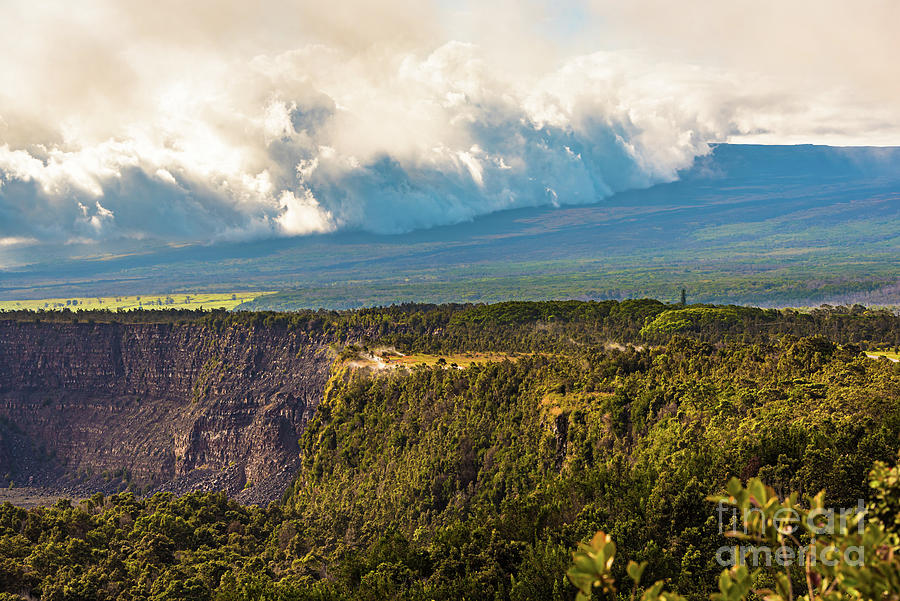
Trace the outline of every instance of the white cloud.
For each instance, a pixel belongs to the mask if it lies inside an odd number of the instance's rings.
[[[55,240],[120,238],[212,241],[354,229],[395,232],[459,221],[510,207],[595,202],[617,191],[671,180],[714,140],[900,143],[899,81],[891,64],[900,53],[893,31],[899,5],[888,0],[872,0],[860,14],[835,0],[789,3],[637,0],[633,3],[606,2],[555,4],[496,2],[433,4],[400,0],[322,3],[268,0],[259,4],[215,1],[143,3],[91,0],[74,11],[69,3],[11,1],[0,29],[0,239]]]
[[[326,232],[334,229],[331,213],[322,210],[318,203],[307,190],[299,200],[291,191],[284,191],[281,196],[280,201],[283,212],[274,220],[286,235],[300,235],[318,232]]]
[[[38,243],[38,239],[32,238],[11,236],[9,237],[0,237],[0,247],[25,246],[36,244]]]

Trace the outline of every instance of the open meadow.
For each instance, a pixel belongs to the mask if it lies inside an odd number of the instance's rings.
[[[207,309],[220,308],[230,310],[244,302],[252,300],[267,292],[194,293],[184,292],[168,294],[133,295],[123,296],[54,298],[30,300],[18,300],[0,301],[0,311],[27,310],[62,310],[67,308],[73,310],[99,310],[122,311],[138,309]]]

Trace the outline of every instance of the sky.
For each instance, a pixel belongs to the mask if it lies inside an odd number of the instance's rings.
[[[629,1],[567,0],[563,2],[352,0],[286,2],[85,0],[81,2],[6,0],[0,28],[0,268],[49,244],[101,249],[122,241],[200,244],[359,230],[387,234],[462,222],[506,208],[597,203],[617,192],[670,181],[715,143],[900,145],[900,35],[900,4],[894,0]]]

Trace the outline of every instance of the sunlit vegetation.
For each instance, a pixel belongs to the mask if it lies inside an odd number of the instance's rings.
[[[379,348],[372,350],[352,344],[341,350],[339,356],[342,362],[352,367],[358,367],[378,369],[390,369],[441,366],[439,367],[462,369],[477,365],[488,363],[517,360],[521,355],[517,353],[479,352],[466,352],[439,354],[417,353],[405,354],[393,348]]]
[[[602,529],[616,545],[617,560],[609,565],[607,582],[629,582],[629,562],[646,563],[636,595],[647,600],[708,599],[721,585],[716,549],[730,541],[719,532],[711,496],[732,494],[757,478],[782,500],[791,490],[810,496],[823,490],[834,507],[855,507],[858,499],[876,503],[882,494],[868,485],[868,475],[878,461],[895,463],[900,445],[900,364],[867,358],[863,346],[883,348],[900,344],[900,316],[863,307],[832,307],[806,312],[674,305],[646,300],[623,302],[431,306],[411,305],[351,312],[310,311],[298,313],[171,312],[170,321],[212,328],[269,328],[273,332],[301,329],[333,343],[336,359],[324,399],[299,440],[300,468],[283,499],[267,508],[245,507],[212,493],[143,498],[122,494],[28,510],[0,505],[0,590],[47,599],[349,600],[572,600],[577,589],[566,577],[572,550]],[[358,370],[348,363],[363,355],[401,364],[404,357],[414,365],[408,369]],[[774,577],[733,575],[744,591],[776,589]],[[897,542],[896,499],[889,494],[880,517]],[[125,319],[162,320],[164,313],[119,314]],[[794,590],[801,590],[804,574],[797,571]]]
[[[729,481],[726,494],[713,497],[723,509],[733,508],[736,514],[750,518],[743,525],[729,524],[725,530],[735,543],[730,561],[717,578],[717,590],[710,595],[711,601],[742,601],[761,598],[767,601],[803,601],[892,600],[900,596],[900,541],[898,527],[897,502],[900,485],[900,466],[889,467],[885,462],[877,462],[868,477],[873,496],[869,504],[835,517],[836,508],[828,506],[825,491],[803,498],[795,491],[785,498],[758,478],[751,478],[745,487],[737,477]],[[566,576],[578,590],[575,601],[589,601],[595,589],[611,597],[618,593],[612,567],[615,561],[616,544],[606,533],[599,531],[587,542],[580,543]],[[651,585],[642,580],[649,563],[631,560],[626,569],[631,585],[631,601],[636,601],[640,592],[640,601],[685,601],[685,597],[668,589],[666,580],[658,580]]]
[[[496,353],[465,352],[463,353],[449,353],[445,355],[435,355],[419,353],[407,355],[383,357],[388,365],[413,366],[444,366],[465,368],[481,364],[517,360],[518,354]]]
[[[878,350],[874,350],[866,354],[871,357],[876,358],[884,357],[896,362],[900,360],[900,353],[893,351]]]
[[[100,297],[84,297],[54,298],[31,300],[16,300],[0,301],[0,311],[39,310],[51,311],[68,309],[74,311],[80,310],[84,311],[105,310],[114,311],[178,309],[233,309],[242,303],[249,302],[267,292],[251,292],[201,293],[182,292],[160,295],[156,294],[144,295],[131,295]]]

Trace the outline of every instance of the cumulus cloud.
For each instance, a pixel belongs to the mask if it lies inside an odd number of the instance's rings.
[[[597,202],[616,192],[671,180],[712,142],[728,140],[898,142],[897,78],[878,67],[900,50],[887,24],[896,22],[896,4],[873,0],[862,18],[852,16],[835,0],[784,7],[769,1],[725,5],[699,0],[677,4],[648,0],[631,3],[428,3],[398,0],[321,3],[269,0],[261,3],[166,0],[154,3],[90,0],[74,10],[69,3],[12,1],[0,26],[0,240],[12,240],[6,246],[52,242],[145,239],[208,242],[348,230],[390,233],[464,221],[486,213],[516,207]]]
[[[862,3],[850,3],[839,0],[732,0],[724,3],[714,0],[692,0],[677,3],[664,0],[634,0],[627,2],[589,0],[590,23],[603,23],[601,30],[588,27],[584,34],[602,34],[612,47],[633,49],[705,70],[717,69],[738,79],[742,90],[756,92],[755,102],[745,103],[737,96],[720,97],[713,108],[733,114],[738,130],[732,133],[733,139],[779,143],[810,142],[814,143],[900,145],[900,111],[895,101],[900,93],[900,81],[895,64],[900,52],[900,38],[894,33],[900,18],[900,4],[893,0],[868,0]]]

